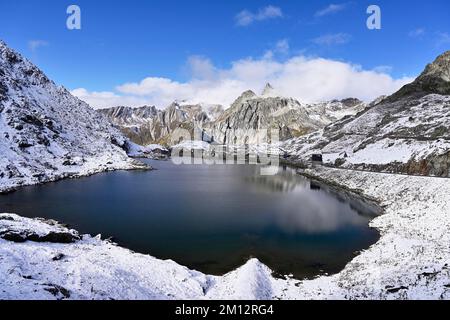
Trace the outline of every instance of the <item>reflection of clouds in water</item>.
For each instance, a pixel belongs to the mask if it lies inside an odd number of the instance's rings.
[[[285,201],[280,203],[280,211],[274,214],[275,223],[287,233],[305,232],[310,233],[316,233],[331,232],[348,225],[359,225],[368,223],[368,219],[360,216],[355,211],[351,209],[349,203],[342,203],[326,194],[322,192],[316,192],[306,189],[299,189],[295,197],[288,197]]]
[[[370,208],[360,201],[357,201],[335,192],[322,188],[318,185],[311,184],[311,181],[297,174],[294,169],[286,168],[274,176],[262,176],[256,175],[246,178],[246,182],[250,183],[255,190],[267,192],[275,192],[290,193],[283,200],[279,202],[277,212],[273,212],[273,220],[284,232],[291,233],[301,232],[312,233],[328,233],[352,225],[367,225],[370,218],[375,217],[374,209]]]
[[[317,233],[329,233],[353,226],[367,226],[372,215],[363,213],[370,213],[370,209],[365,204],[347,196],[333,191],[324,186],[314,184],[308,179],[297,174],[295,169],[287,167],[274,176],[260,176],[258,166],[212,166],[211,168],[195,167],[186,172],[180,171],[176,177],[191,176],[195,169],[195,182],[191,187],[191,191],[204,192],[209,195],[223,194],[221,197],[215,197],[213,207],[221,207],[220,211],[210,210],[208,216],[204,216],[200,209],[198,219],[202,221],[210,220],[219,226],[238,223],[239,227],[245,226],[257,229],[274,225],[287,234],[304,233],[312,234]],[[271,199],[276,202],[267,205],[272,208],[265,213],[260,203],[249,201],[249,190],[261,195],[255,196],[255,200],[262,196],[261,203]],[[204,204],[191,194],[183,198],[188,206],[195,208]],[[229,208],[225,217],[223,208]],[[260,219],[254,219],[254,214],[258,214]],[[239,207],[244,209],[245,214],[239,211]],[[217,183],[210,182],[217,178]],[[237,173],[241,179],[236,180]]]
[[[283,200],[279,202],[277,212],[273,212],[273,220],[284,232],[291,233],[301,232],[312,233],[324,233],[331,232],[350,225],[367,225],[368,219],[359,214],[360,210],[366,209],[364,204],[355,202],[334,192],[330,192],[317,186],[313,188],[309,180],[299,175],[293,169],[287,168],[274,176],[261,176],[256,174],[250,177],[246,177],[245,181],[251,185],[256,191],[290,193]]]

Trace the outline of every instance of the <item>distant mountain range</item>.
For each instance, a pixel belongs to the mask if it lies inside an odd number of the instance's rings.
[[[152,106],[144,106],[139,108],[117,107],[99,110],[128,137],[137,144],[144,145],[159,143],[165,145],[171,145],[171,133],[178,128],[188,129],[193,137],[196,130],[203,133],[203,139],[208,142],[214,142],[222,144],[231,144],[258,143],[255,133],[258,129],[268,130],[273,129],[278,130],[280,139],[284,141],[288,139],[300,136],[317,130],[343,117],[355,114],[363,110],[367,105],[356,99],[349,99],[312,104],[303,104],[292,98],[279,97],[271,85],[267,84],[263,92],[260,96],[251,91],[246,91],[227,109],[219,105],[184,105],[176,102],[163,110],[159,110]]]

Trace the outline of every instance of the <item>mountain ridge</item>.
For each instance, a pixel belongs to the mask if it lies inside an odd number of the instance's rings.
[[[289,156],[289,161],[298,162],[308,162],[313,154],[323,154],[324,163],[335,167],[417,175],[428,175],[450,177],[450,91],[447,91],[450,86],[450,52],[445,52],[432,63],[428,65],[418,78],[395,93],[370,106],[362,112],[356,115],[336,122],[315,133],[285,142],[282,147]]]
[[[276,90],[268,83],[260,96],[250,90],[245,91],[226,109],[217,105],[207,110],[201,105],[182,105],[175,103],[162,110],[158,110],[154,107],[114,107],[99,110],[128,137],[134,142],[141,145],[159,143],[168,146],[171,140],[171,133],[179,127],[188,130],[193,138],[195,132],[202,132],[207,141],[222,144],[237,143],[235,144],[259,143],[258,139],[253,137],[256,129],[279,130],[280,139],[284,140],[311,132],[343,117],[362,111],[367,106],[361,101],[354,98],[311,104],[302,104],[295,99],[270,95]],[[163,116],[174,107],[180,116],[173,118]],[[150,108],[156,112],[144,111],[143,110]],[[146,113],[150,115],[145,117],[141,114]]]
[[[84,102],[73,96],[63,86],[58,86],[33,64],[0,40],[0,135],[0,151],[2,155],[0,162],[0,191],[6,191],[20,186],[91,174],[108,170],[139,168],[138,163],[126,155],[127,139],[102,116]]]

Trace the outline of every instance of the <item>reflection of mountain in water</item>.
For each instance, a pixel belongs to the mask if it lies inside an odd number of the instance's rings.
[[[356,197],[329,187],[323,184],[312,181],[310,181],[310,189],[315,191],[319,191],[326,192],[330,194],[338,201],[342,203],[348,204],[350,208],[358,213],[359,215],[370,218],[374,218],[381,213],[381,209],[375,204]]]
[[[274,223],[287,234],[294,234],[298,233],[309,234],[334,233],[352,226],[356,226],[367,225],[370,220],[368,212],[373,213],[363,202],[355,205],[354,200],[344,201],[340,201],[322,190],[319,192],[307,189],[295,191],[295,197],[286,197],[285,201],[278,204],[278,209],[274,217]]]
[[[250,183],[255,189],[260,191],[277,192],[281,192],[285,193],[292,192],[299,186],[306,188],[308,187],[308,180],[299,175],[297,175],[293,169],[285,167],[280,167],[278,174],[273,176],[262,176],[259,174],[255,174],[254,176],[245,178],[246,182]]]

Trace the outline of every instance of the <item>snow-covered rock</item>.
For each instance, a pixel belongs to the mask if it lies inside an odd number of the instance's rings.
[[[137,162],[129,158],[125,152],[126,138],[108,122],[106,118],[72,95],[64,88],[58,86],[44,75],[37,67],[0,41],[0,155],[0,192],[9,190],[19,186],[51,181],[67,177],[74,177],[91,174],[102,171],[120,169],[130,169],[138,166]]]

